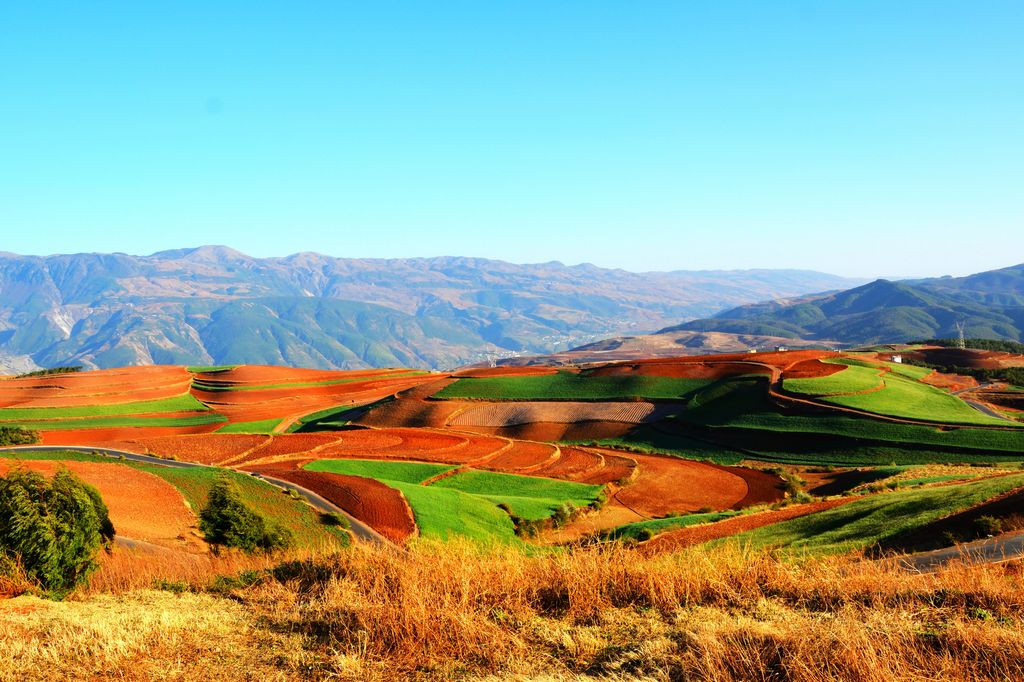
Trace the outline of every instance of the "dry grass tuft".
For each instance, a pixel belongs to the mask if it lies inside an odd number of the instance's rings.
[[[329,558],[292,560],[271,570],[263,582],[222,595],[134,591],[116,595],[85,594],[80,601],[55,605],[24,597],[0,603],[0,677],[30,678],[44,668],[55,676],[159,677],[282,678],[385,680],[408,677],[424,679],[581,679],[825,680],[1024,679],[1024,583],[1020,564],[956,567],[931,575],[910,574],[891,565],[843,557],[794,563],[732,549],[696,549],[647,558],[627,548],[589,548],[570,553],[530,556],[508,549],[482,550],[471,545],[419,543],[407,554],[360,546]]]

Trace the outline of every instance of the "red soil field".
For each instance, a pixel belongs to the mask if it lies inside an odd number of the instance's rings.
[[[953,374],[946,374],[937,372],[933,372],[919,380],[923,383],[950,391],[957,391],[969,388],[974,388],[979,385],[975,377]]]
[[[637,471],[638,465],[637,461],[630,456],[624,456],[620,454],[612,454],[607,450],[600,450],[601,455],[604,461],[604,466],[600,469],[593,473],[577,477],[573,479],[579,482],[597,485],[603,485],[633,478]]]
[[[613,364],[586,371],[587,376],[622,376],[635,375],[674,378],[685,378],[714,380],[728,376],[756,372],[757,368],[742,364],[725,362],[711,361],[705,356],[700,356],[700,361],[688,362],[678,358],[662,362],[646,361],[624,364]]]
[[[192,392],[197,398],[212,405],[258,405],[266,402],[292,399],[297,400],[307,400],[317,398],[346,398],[354,394],[378,394],[382,397],[393,394],[397,391],[425,382],[423,377],[403,377],[402,378],[367,381],[354,381],[346,383],[321,385],[317,384],[260,389],[210,391],[194,387]],[[327,406],[334,404],[328,401]]]
[[[717,510],[733,508],[748,495],[749,489],[744,478],[732,472],[729,468],[691,460],[629,453],[636,462],[640,470],[633,482],[619,491],[615,497],[620,503],[644,516],[654,518],[665,516],[670,513],[691,512],[707,507]]]
[[[264,435],[234,434],[212,434],[206,434],[144,438],[103,443],[104,447],[160,456],[173,456],[177,459],[205,464],[218,464],[248,451],[269,441],[271,437]]]
[[[115,463],[42,460],[19,460],[0,459],[0,475],[6,474],[13,466],[20,466],[50,476],[64,466],[85,482],[97,487],[109,511],[109,515],[118,536],[169,546],[200,546],[200,541],[190,532],[197,522],[194,515],[177,489],[153,474]]]
[[[508,472],[524,472],[531,471],[544,466],[553,459],[558,450],[555,446],[545,443],[521,441],[512,441],[512,447],[486,463],[482,468]]]
[[[811,359],[798,362],[786,369],[783,375],[784,379],[812,378],[823,377],[838,373],[846,368],[846,365],[828,363],[824,363],[817,359]]]
[[[629,433],[637,425],[625,422],[590,421],[586,422],[572,423],[537,422],[506,427],[461,426],[461,429],[478,433],[489,434],[516,439],[551,442],[562,441],[586,441],[622,437]]]
[[[297,484],[312,490],[394,542],[402,543],[417,531],[411,510],[400,492],[375,480],[361,477],[303,470],[283,471],[274,469],[271,475]]]
[[[709,524],[688,527],[667,532],[640,545],[641,550],[649,554],[671,551],[725,537],[806,515],[827,510],[852,501],[855,498],[843,498],[802,505],[796,505],[777,510],[742,515]]]
[[[553,478],[571,479],[575,481],[575,477],[595,473],[603,467],[603,460],[601,456],[580,448],[561,446],[560,450],[561,456],[549,465],[531,472],[530,475]]]
[[[420,384],[398,392],[396,399],[378,406],[355,421],[355,423],[369,426],[392,427],[398,426],[443,428],[452,416],[462,410],[479,405],[478,403],[452,400],[427,400],[433,395],[455,381],[451,377]]]
[[[265,463],[298,459],[310,460],[317,457],[320,450],[338,443],[339,437],[337,433],[328,432],[324,433],[296,434],[276,434],[270,437],[267,442],[243,454],[223,460],[223,464],[233,466],[245,464]]]
[[[181,367],[148,366],[113,370],[103,370],[57,375],[0,380],[0,406],[59,407],[82,405],[117,404],[142,400],[152,400],[180,395],[188,391],[190,375]]]
[[[709,466],[717,467],[733,475],[738,476],[743,479],[747,486],[747,494],[731,508],[740,509],[761,504],[774,503],[784,498],[783,482],[780,477],[757,469],[721,465],[708,462]]]
[[[265,365],[242,365],[233,369],[217,372],[195,374],[196,378],[206,383],[226,385],[259,385],[263,384],[309,382],[356,379],[381,376],[389,374],[405,373],[412,370],[401,368],[393,369],[341,370],[324,370]]]
[[[177,436],[191,434],[209,433],[221,427],[222,422],[202,425],[185,427],[137,427],[82,429],[73,429],[46,431],[40,431],[42,443],[46,445],[95,445],[112,441],[120,441],[167,436]]]
[[[555,374],[560,370],[558,368],[542,366],[500,366],[500,367],[468,369],[456,372],[452,375],[461,378],[478,378],[511,376],[539,376]]]

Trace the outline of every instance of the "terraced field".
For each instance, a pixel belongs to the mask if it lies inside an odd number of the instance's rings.
[[[914,529],[1024,486],[1024,474],[994,477],[970,483],[909,490],[869,496],[832,509],[769,525],[735,536],[732,540],[753,548],[769,546],[817,554],[831,554],[866,548],[876,544],[891,541]]]
[[[706,385],[708,380],[642,375],[593,375],[560,371],[555,374],[462,378],[437,392],[433,397],[437,399],[483,399],[497,401],[534,401],[557,400],[599,401],[631,399],[659,399],[682,400],[690,393]]]
[[[42,430],[44,442],[103,446],[279,476],[320,492],[399,543],[419,533],[424,537],[464,536],[515,541],[509,514],[524,520],[544,519],[566,503],[585,508],[608,485],[608,504],[560,531],[559,541],[636,522],[628,537],[671,527],[693,534],[702,527],[664,517],[690,519],[778,502],[784,494],[779,476],[734,465],[746,460],[854,466],[896,463],[1014,461],[1024,459],[1024,430],[987,416],[937,387],[932,370],[883,362],[876,353],[843,354],[819,350],[616,363],[579,369],[541,367],[473,369],[444,376],[402,369],[338,372],[271,367],[150,368],[0,380],[0,424],[26,425]],[[894,484],[906,487],[958,480],[943,472],[904,477]],[[202,496],[187,474],[165,474],[188,497]],[[844,406],[880,417],[859,416]],[[933,426],[897,420],[934,421]],[[751,520],[721,520],[745,526]],[[304,530],[308,538],[322,531]]]

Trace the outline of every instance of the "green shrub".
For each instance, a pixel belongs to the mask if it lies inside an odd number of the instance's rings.
[[[977,517],[974,522],[975,529],[978,535],[982,537],[996,535],[1002,532],[1002,519],[988,515]]]
[[[350,521],[344,514],[337,512],[326,512],[321,515],[322,522],[326,525],[338,527],[345,529],[350,529]]]
[[[114,530],[99,492],[62,468],[49,480],[35,472],[14,469],[5,477],[0,477],[0,554],[19,563],[27,576],[54,596],[61,597],[78,585],[97,567],[95,557],[101,546],[108,546],[114,535]]]
[[[270,523],[244,503],[237,486],[226,477],[222,477],[211,487],[207,503],[200,513],[200,527],[208,543],[217,546],[234,547],[250,553],[259,550],[270,551],[289,547],[292,543],[291,533],[286,529]]]
[[[5,426],[0,426],[0,446],[13,445],[25,445],[34,444],[40,441],[39,433],[36,431],[19,427]]]

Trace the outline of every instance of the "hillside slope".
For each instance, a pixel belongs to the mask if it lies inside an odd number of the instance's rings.
[[[619,334],[656,329],[677,320],[706,315],[739,303],[849,286],[850,280],[808,271],[750,271],[638,273],[559,263],[524,265],[470,258],[390,259],[340,259],[306,252],[282,258],[253,258],[223,246],[160,252],[144,258],[122,254],[84,254],[37,257],[0,253],[0,360],[9,368],[71,364],[101,367],[154,363],[281,364],[323,368],[356,368],[379,366],[451,367],[496,356],[551,352]]]
[[[691,331],[773,336],[804,339],[827,339],[847,343],[895,342],[918,338],[952,337],[958,334],[956,324],[962,321],[967,337],[1018,340],[1024,337],[1024,265],[965,277],[894,282],[879,280],[841,292],[772,301],[737,307],[711,317],[665,328],[663,332]]]

